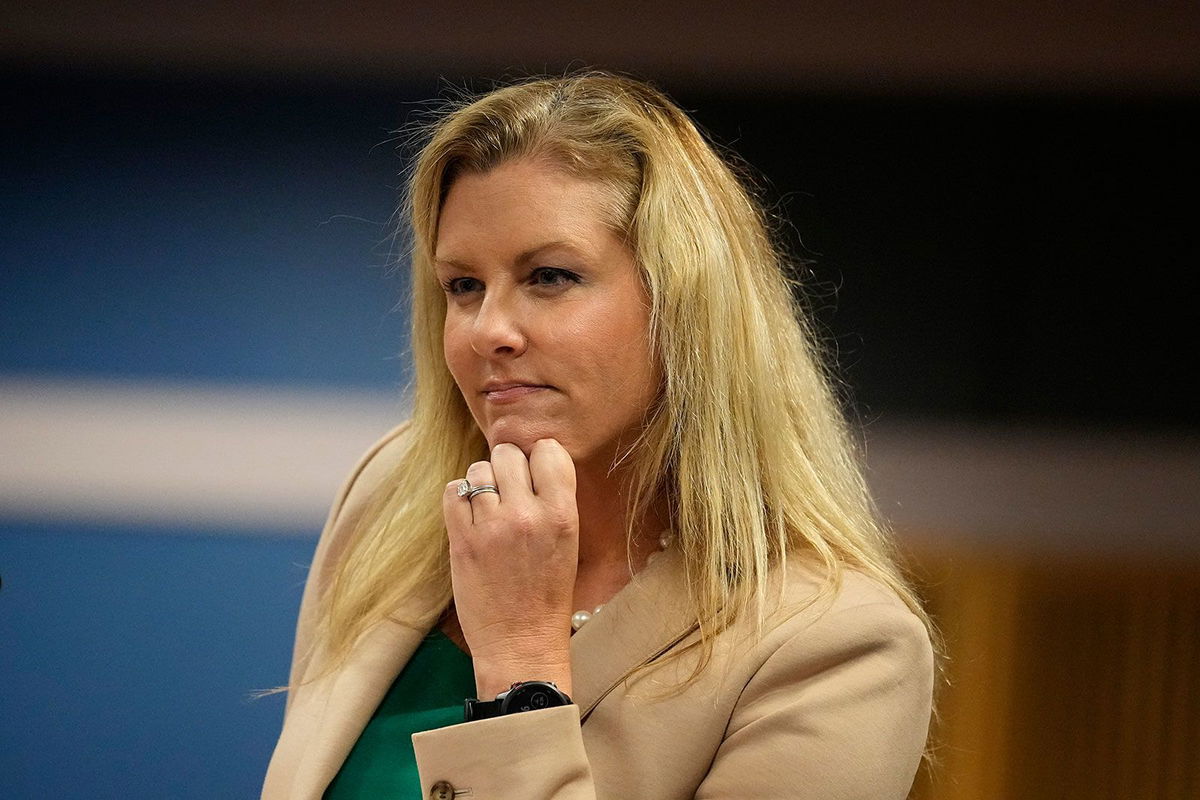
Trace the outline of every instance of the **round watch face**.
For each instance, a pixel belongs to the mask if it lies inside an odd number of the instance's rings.
[[[532,682],[518,686],[510,691],[504,701],[504,713],[513,713],[560,706],[564,704],[561,694],[550,685],[542,682]]]

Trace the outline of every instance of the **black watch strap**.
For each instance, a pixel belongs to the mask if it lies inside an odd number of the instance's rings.
[[[468,722],[476,720],[493,718],[501,715],[500,711],[502,703],[499,699],[487,701],[468,698],[464,704],[464,720]]]

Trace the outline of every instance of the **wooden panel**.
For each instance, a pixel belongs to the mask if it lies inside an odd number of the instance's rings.
[[[913,796],[925,800],[987,800],[1005,798],[1120,798],[1200,799],[1200,564],[1130,558],[966,551],[939,548],[923,538],[922,544],[909,547],[917,579],[944,637],[948,654],[932,763],[919,777]]]

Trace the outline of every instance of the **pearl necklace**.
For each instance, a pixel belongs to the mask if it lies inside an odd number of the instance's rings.
[[[573,613],[570,620],[573,633],[580,630],[583,626],[589,622],[595,614],[598,614],[603,607],[601,603],[590,612],[586,610],[578,610]],[[668,531],[661,534],[658,541],[659,549],[649,554],[646,561],[647,566],[665,550],[670,546],[672,539],[670,532]]]

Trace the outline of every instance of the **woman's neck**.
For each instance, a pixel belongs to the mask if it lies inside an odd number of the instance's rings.
[[[579,582],[585,582],[600,574],[625,575],[628,580],[629,554],[626,543],[629,520],[629,497],[627,476],[607,470],[590,470],[585,467],[578,470],[576,498],[579,517]],[[648,555],[658,549],[659,535],[668,527],[665,514],[656,502],[634,523],[633,569],[640,569]]]

